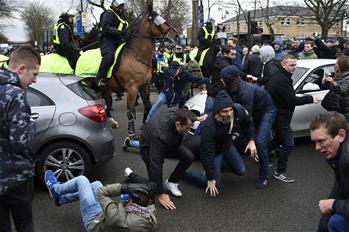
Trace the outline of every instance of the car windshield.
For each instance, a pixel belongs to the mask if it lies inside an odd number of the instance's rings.
[[[100,96],[93,90],[86,85],[83,81],[79,81],[72,84],[67,85],[67,87],[79,96],[86,100],[95,100],[100,99]]]
[[[291,78],[293,82],[293,84],[296,84],[301,78],[309,69],[308,68],[300,67],[296,67],[296,69]]]

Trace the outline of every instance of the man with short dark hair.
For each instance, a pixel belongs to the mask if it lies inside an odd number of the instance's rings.
[[[281,144],[281,150],[279,154],[277,168],[274,173],[274,177],[286,183],[293,183],[295,180],[287,175],[287,165],[289,156],[293,149],[294,145],[292,130],[290,126],[291,121],[295,108],[294,106],[320,102],[318,98],[310,95],[301,96],[301,97],[296,96],[291,77],[296,68],[297,60],[293,55],[286,55],[281,63],[281,67],[278,67],[278,70],[274,72],[273,77],[267,82],[266,89],[271,95],[277,109],[277,113],[273,128],[276,134],[275,138],[280,146]]]
[[[39,54],[30,46],[22,46],[13,52],[10,57],[8,69],[0,69],[0,231],[11,231],[11,224],[10,215],[11,215],[17,231],[34,231],[32,211],[32,201],[34,193],[33,181],[34,171],[34,161],[28,149],[33,138],[35,130],[35,124],[31,118],[31,111],[26,98],[25,89],[33,83],[35,83],[41,61]]]
[[[348,175],[349,165],[349,147],[348,124],[347,120],[342,114],[335,112],[328,112],[318,116],[312,121],[310,126],[311,134],[311,139],[315,144],[315,149],[323,154],[332,168],[333,168],[335,173],[334,184],[330,195],[325,199],[319,201],[319,206],[322,217],[318,228],[318,232],[329,231],[349,231],[349,179]]]
[[[180,160],[175,169],[170,176],[165,182],[166,187],[174,196],[181,197],[182,193],[178,188],[178,182],[184,178],[185,172],[190,166],[194,160],[194,154],[187,148],[181,144],[184,134],[190,130],[196,120],[196,116],[190,111],[184,108],[178,110],[175,106],[159,112],[146,123],[142,129],[140,141],[141,156],[146,165],[149,179],[157,185],[157,189],[156,193],[159,194],[159,203],[167,209],[174,209],[176,208],[169,195],[164,192],[163,187],[163,164],[165,158],[175,158]]]
[[[304,50],[300,53],[299,54],[298,58],[299,60],[304,59],[317,59],[317,55],[315,53],[313,49],[313,42],[311,41],[305,41],[304,44]]]

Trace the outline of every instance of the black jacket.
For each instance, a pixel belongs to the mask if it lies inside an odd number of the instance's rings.
[[[214,34],[214,38],[210,38],[210,36],[209,35],[207,39],[205,39],[205,32],[202,27],[199,30],[197,38],[199,42],[199,44],[198,48],[203,50],[209,48],[211,43],[215,38],[216,37]],[[213,27],[211,27],[205,26],[208,33],[211,33],[213,29]]]
[[[319,59],[336,59],[336,56],[337,50],[336,46],[328,47],[321,41],[322,40],[318,38],[314,40],[314,41],[317,46],[317,47],[314,48],[314,52],[315,52]]]
[[[220,81],[221,77],[220,78],[220,73],[222,69],[230,65],[233,65],[233,60],[230,59],[225,57],[221,54],[219,53],[216,58],[213,65],[212,72],[212,83],[214,83],[218,81]]]
[[[340,81],[339,79],[336,83],[336,86],[332,87],[330,87],[330,91],[335,93],[341,96],[341,98],[340,109],[337,109],[336,111],[343,114],[348,120],[349,118],[349,76],[349,72],[344,72],[340,77]]]
[[[280,61],[279,61],[275,59],[272,59],[263,66],[265,67],[262,67],[262,72],[260,77],[258,78],[257,83],[260,85],[266,85],[268,82],[272,77],[275,72],[280,70],[281,66]]]
[[[263,65],[259,57],[259,54],[255,53],[253,54],[249,54],[245,59],[242,69],[242,71],[246,73],[254,76],[257,77],[261,76],[262,69]]]
[[[73,40],[73,32],[71,28],[62,20],[59,20],[58,23],[63,23],[58,29],[58,35],[60,42],[60,44],[54,44],[54,47],[57,53],[63,56],[67,56],[65,55],[67,52],[70,53],[79,54],[79,52],[78,48],[74,45]]]
[[[118,25],[119,27],[120,21],[114,12],[110,9],[108,9],[102,13],[100,17],[101,39],[106,38],[112,40],[116,42],[120,42],[122,39],[122,34],[126,29],[126,25],[123,26],[121,30],[117,30]],[[126,20],[122,15],[118,16],[123,20],[127,21]]]
[[[221,107],[217,107],[217,104],[219,104],[221,96],[224,91],[221,91],[217,96],[214,104],[213,111],[203,123],[201,131],[200,159],[203,165],[208,180],[212,180],[214,176],[214,157],[229,147],[233,142],[241,133],[245,133],[246,138],[250,139],[254,139],[255,132],[252,119],[247,110],[240,105],[236,103],[231,103],[234,110],[234,121],[233,128],[231,133],[229,133],[230,125],[232,124],[224,124],[216,120],[215,117],[216,112],[219,110],[227,107],[227,105]],[[228,96],[227,92],[225,98],[230,96]]]
[[[331,194],[329,195],[328,199],[335,199],[333,206],[333,213],[338,213],[342,215],[347,219],[349,219],[349,178],[348,174],[349,166],[349,134],[347,130],[346,138],[340,147],[335,160],[330,160],[329,163],[333,168],[334,166],[335,176],[334,183]]]
[[[176,129],[175,124],[175,114],[178,108],[172,107],[164,110],[160,110],[156,115],[147,122],[142,129],[141,134],[140,142],[142,158],[150,160],[150,167],[151,172],[149,177],[157,186],[157,193],[163,193],[163,165],[166,154],[170,153],[176,150],[180,145],[182,141],[183,135],[179,134]],[[148,147],[149,156],[150,157],[143,157],[148,155],[143,153],[144,147]]]
[[[274,125],[284,127],[289,126],[293,115],[294,110],[296,105],[302,105],[310,103],[313,103],[313,97],[309,95],[298,97],[295,94],[291,77],[292,75],[285,70],[285,69],[280,66],[278,71],[274,72],[273,76],[267,84],[266,89],[271,95],[277,108],[277,116]]]

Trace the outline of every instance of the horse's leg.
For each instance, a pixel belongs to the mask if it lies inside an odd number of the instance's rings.
[[[135,134],[135,122],[134,122],[136,118],[135,105],[136,98],[138,94],[138,88],[136,87],[132,87],[127,89],[127,108],[128,126],[128,135],[129,137],[133,137]]]
[[[140,93],[142,101],[144,106],[143,123],[144,123],[152,106],[150,100],[150,87],[148,83],[147,83],[140,89]]]

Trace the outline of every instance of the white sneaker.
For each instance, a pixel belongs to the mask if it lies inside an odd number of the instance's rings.
[[[125,177],[127,177],[134,171],[128,167],[126,169],[125,167],[124,173]]]
[[[165,185],[166,187],[172,194],[173,195],[177,197],[182,197],[182,193],[178,188],[178,183],[168,182],[168,178],[165,182]]]

